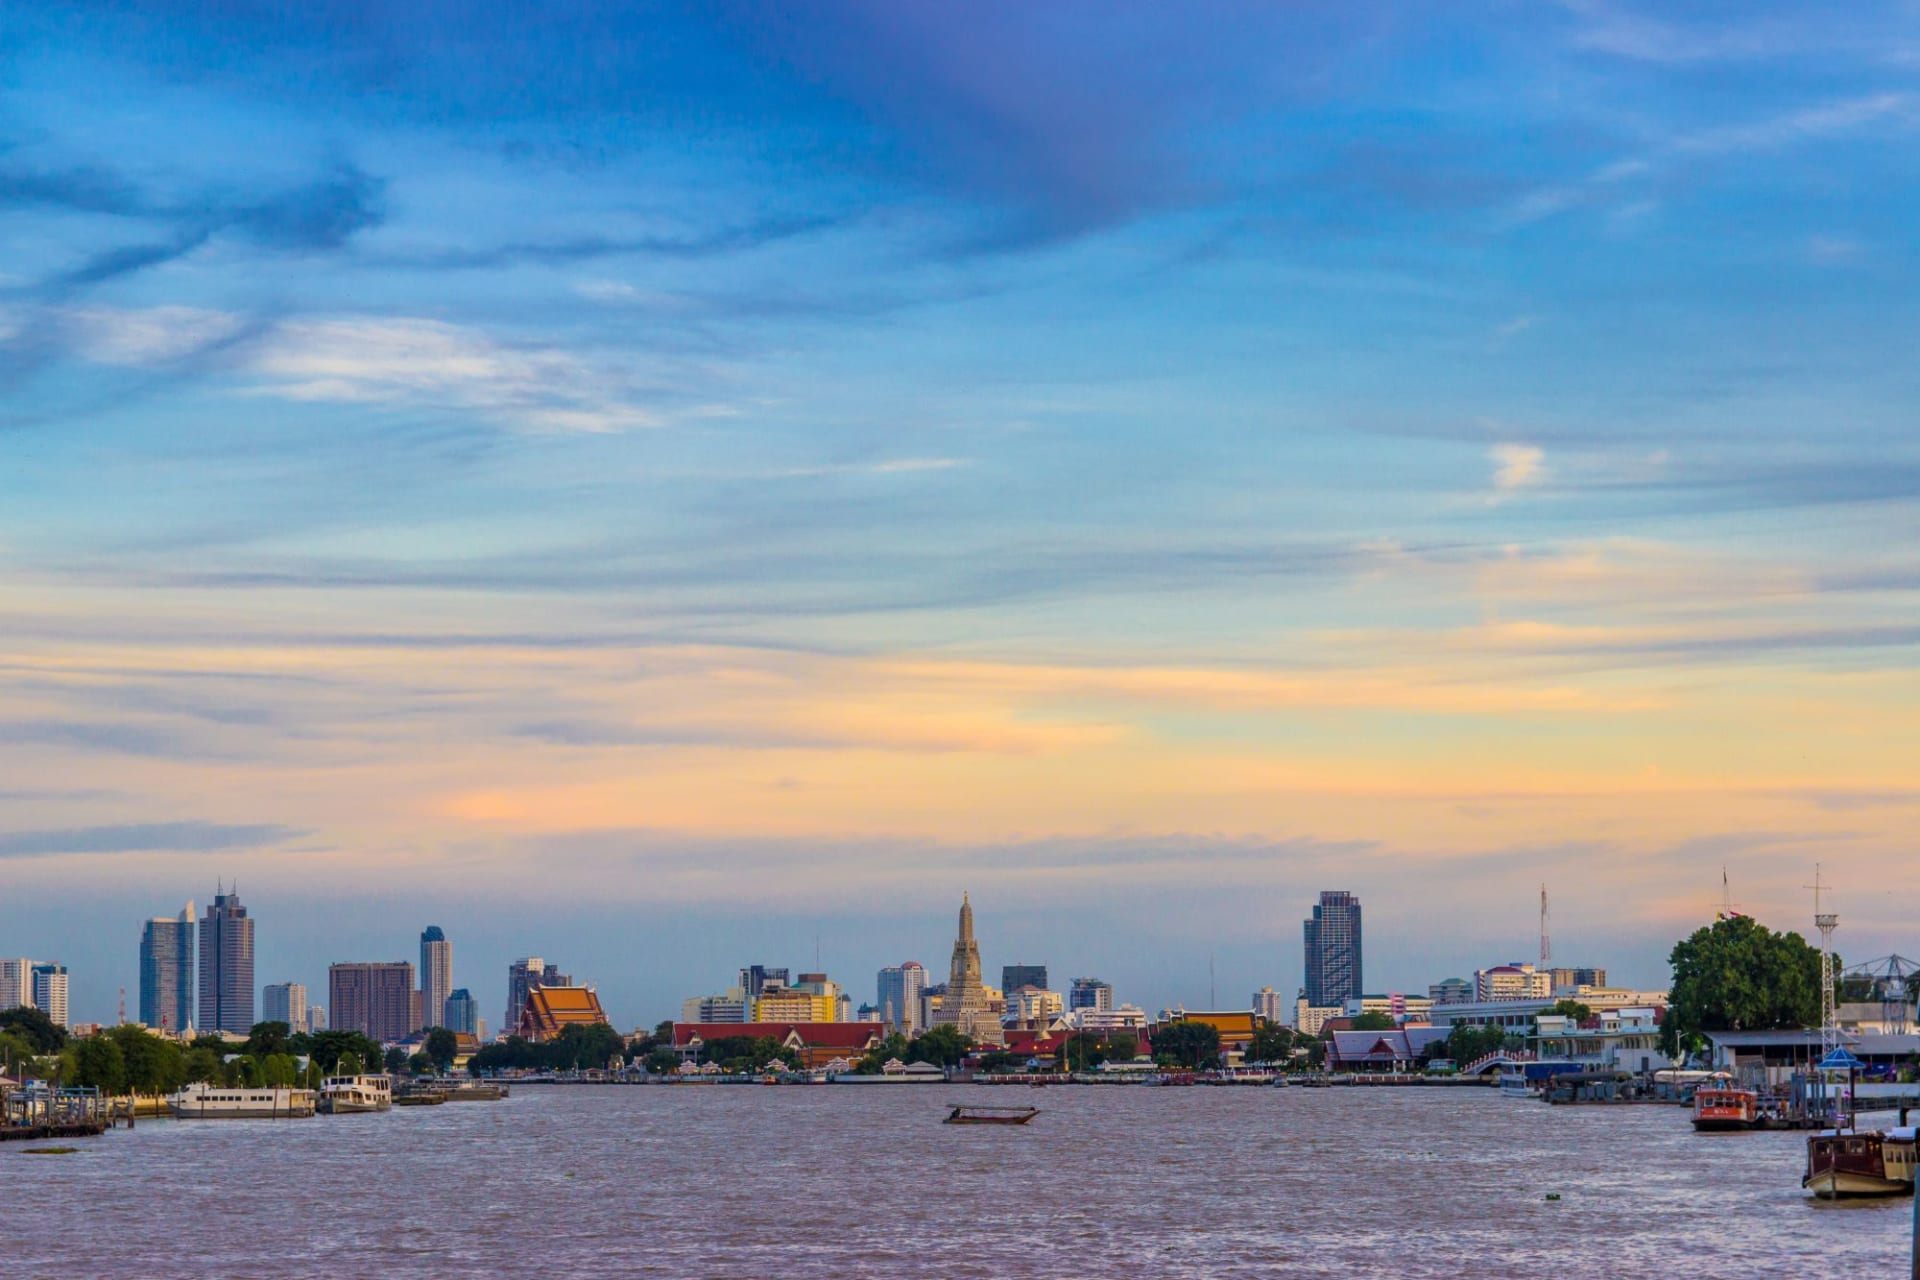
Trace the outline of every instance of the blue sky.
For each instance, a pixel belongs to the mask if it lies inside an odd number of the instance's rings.
[[[1376,925],[1368,986],[1415,990],[1445,974],[1528,953],[1538,883],[1554,885],[1561,944],[1644,985],[1731,872],[1763,916],[1797,924],[1812,863],[1836,866],[1850,955],[1899,949],[1920,763],[1920,450],[1913,427],[1920,22],[1913,8],[1580,3],[1449,6],[723,5],[33,5],[0,25],[0,843],[0,952],[68,960],[80,1015],[102,1016],[133,971],[138,922],[237,874],[262,915],[262,980],[322,981],[327,960],[411,954],[420,924],[446,924],[485,1009],[512,954],[559,953],[629,1022],[662,1017],[745,962],[822,959],[859,991],[878,964],[943,957],[960,889],[973,891],[988,956],[1110,974],[1141,1004],[1198,1003],[1209,950],[1224,989],[1298,985],[1298,921],[1320,887],[1358,888]]]

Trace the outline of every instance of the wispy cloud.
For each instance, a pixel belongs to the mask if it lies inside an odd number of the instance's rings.
[[[207,852],[276,846],[303,833],[275,824],[223,824],[193,821],[122,824],[76,828],[0,833],[0,858],[43,857],[74,854],[89,855],[164,852]]]
[[[1492,479],[1493,491],[1488,500],[1490,504],[1503,501],[1524,489],[1536,486],[1546,478],[1545,451],[1537,445],[1509,442],[1495,445],[1488,453],[1494,468]]]

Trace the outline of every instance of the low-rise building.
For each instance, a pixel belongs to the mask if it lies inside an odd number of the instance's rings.
[[[593,987],[551,987],[537,984],[529,987],[516,1033],[531,1043],[554,1039],[568,1026],[610,1025]]]
[[[1564,1015],[1543,1014],[1537,1017],[1533,1045],[1541,1061],[1574,1062],[1584,1067],[1640,1073],[1670,1067],[1671,1061],[1660,1049],[1660,1024],[1666,1014],[1662,1008],[1642,1007],[1604,1010],[1578,1022]]]
[[[1379,1013],[1393,1018],[1398,1023],[1427,1022],[1434,1002],[1431,998],[1405,995],[1395,993],[1364,995],[1349,1000],[1343,1011],[1346,1017],[1357,1017],[1369,1013]]]
[[[1296,1001],[1294,1029],[1299,1034],[1319,1037],[1329,1020],[1346,1016],[1342,1006],[1315,1006],[1310,1004],[1305,996],[1301,995]]]
[[[1430,985],[1428,991],[1430,1001],[1434,1004],[1466,1003],[1475,999],[1475,985],[1466,979],[1458,977],[1449,977],[1438,983]]]
[[[770,1038],[796,1053],[803,1068],[820,1069],[839,1058],[855,1061],[884,1042],[887,1024],[877,1022],[763,1022],[706,1024],[678,1022],[673,1025],[673,1049],[687,1061],[700,1061],[709,1042],[736,1037]]]
[[[1326,1068],[1335,1072],[1407,1072],[1420,1069],[1430,1053],[1445,1051],[1433,1048],[1447,1040],[1447,1031],[1431,1026],[1412,1026],[1388,1031],[1336,1030],[1327,1036]]]
[[[1060,1017],[1053,1020],[1053,1025],[1072,1031],[1086,1031],[1098,1033],[1117,1031],[1142,1031],[1148,1026],[1148,1016],[1145,1010],[1131,1003],[1102,1009],[1084,1007],[1070,1010]]]
[[[750,999],[741,988],[736,987],[723,994],[689,998],[683,1002],[681,1021],[691,1023],[743,1023],[749,1021]]]

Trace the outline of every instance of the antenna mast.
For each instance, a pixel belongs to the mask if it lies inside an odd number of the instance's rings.
[[[1823,1056],[1839,1047],[1840,1041],[1836,1018],[1833,937],[1838,921],[1837,914],[1822,910],[1822,893],[1826,886],[1821,883],[1820,865],[1816,864],[1815,884],[1808,886],[1815,894],[1815,924],[1821,936],[1822,1025],[1821,1029]]]
[[[1543,883],[1540,892],[1540,935],[1539,968],[1544,971],[1550,967],[1551,951],[1549,928],[1550,911],[1547,886]]]

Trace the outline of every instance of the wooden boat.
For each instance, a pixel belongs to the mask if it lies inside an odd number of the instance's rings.
[[[1695,1130],[1701,1132],[1750,1130],[1759,1126],[1759,1096],[1752,1090],[1734,1087],[1701,1087],[1695,1090],[1692,1122]]]
[[[950,1124],[991,1125],[1026,1125],[1040,1112],[1035,1107],[997,1107],[960,1105],[952,1108],[943,1123]]]
[[[458,1102],[481,1101],[496,1101],[509,1097],[509,1085],[487,1082],[463,1083],[455,1088],[447,1095],[447,1101]]]
[[[1822,1199],[1846,1196],[1884,1196],[1910,1193],[1914,1190],[1916,1129],[1908,1127],[1884,1131],[1830,1130],[1809,1136],[1807,1168],[1802,1185]]]
[[[392,1098],[392,1105],[400,1107],[435,1106],[446,1104],[449,1095],[443,1090],[424,1090],[402,1094],[395,1094]]]

